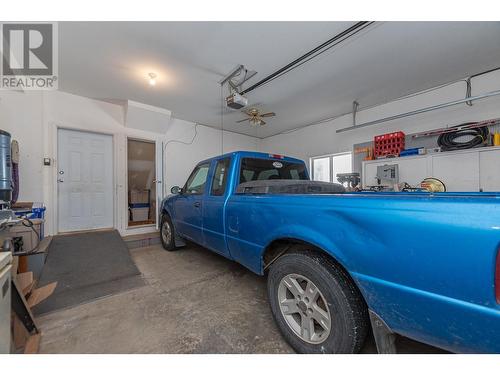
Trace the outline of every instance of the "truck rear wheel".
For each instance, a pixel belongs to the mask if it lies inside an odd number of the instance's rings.
[[[268,277],[268,294],[273,315],[276,322],[282,334],[288,343],[299,353],[358,353],[364,342],[368,329],[368,318],[367,307],[359,292],[343,269],[326,257],[315,253],[298,252],[286,254],[279,258],[272,264]]]
[[[161,243],[163,248],[168,251],[172,251],[176,250],[175,241],[175,234],[174,227],[171,220],[170,216],[167,214],[163,214],[161,217],[160,233]]]

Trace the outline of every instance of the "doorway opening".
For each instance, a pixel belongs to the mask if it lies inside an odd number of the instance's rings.
[[[156,199],[157,195],[156,188],[156,147],[155,143],[142,140],[131,139],[127,139],[127,157],[128,191],[128,227],[152,225],[156,225]]]

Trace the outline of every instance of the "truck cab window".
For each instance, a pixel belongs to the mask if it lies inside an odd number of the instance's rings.
[[[252,181],[253,177],[255,174],[255,172],[250,170],[242,170],[241,172],[241,176],[240,183],[251,181]]]
[[[226,158],[224,159],[218,160],[216,166],[213,178],[211,189],[211,195],[216,196],[222,196],[225,194],[227,182],[227,177],[229,169],[230,162],[230,158]]]
[[[263,159],[253,158],[243,158],[241,164],[240,179],[240,183],[259,180],[271,180],[275,179],[296,180],[307,180],[308,177],[304,163],[295,163],[282,160]]]
[[[280,178],[278,171],[275,169],[270,169],[272,170],[267,170],[260,172],[257,179],[260,180],[281,179]]]
[[[186,183],[184,190],[186,194],[203,194],[206,182],[209,169],[209,163],[203,164],[196,167],[191,174]]]

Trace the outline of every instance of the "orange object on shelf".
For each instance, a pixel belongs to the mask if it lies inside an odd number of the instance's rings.
[[[400,152],[405,149],[405,133],[400,131],[396,132],[379,135],[374,137],[374,156],[377,157],[386,156],[390,155],[399,156]]]
[[[375,159],[373,153],[373,147],[365,147],[361,148],[355,148],[354,152],[355,154],[366,153],[366,155],[364,159],[362,159],[366,161],[369,160],[373,160]]]
[[[495,132],[493,136],[493,145],[496,146],[500,146],[500,133],[496,132]]]

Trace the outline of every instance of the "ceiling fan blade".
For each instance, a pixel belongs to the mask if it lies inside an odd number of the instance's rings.
[[[260,120],[260,125],[262,126],[266,124],[266,122],[262,120]]]
[[[259,116],[261,117],[272,117],[277,115],[273,112],[268,112],[270,113],[266,113]]]
[[[240,123],[246,121],[247,121],[251,120],[248,118],[246,119],[245,119],[237,121],[235,122]]]

